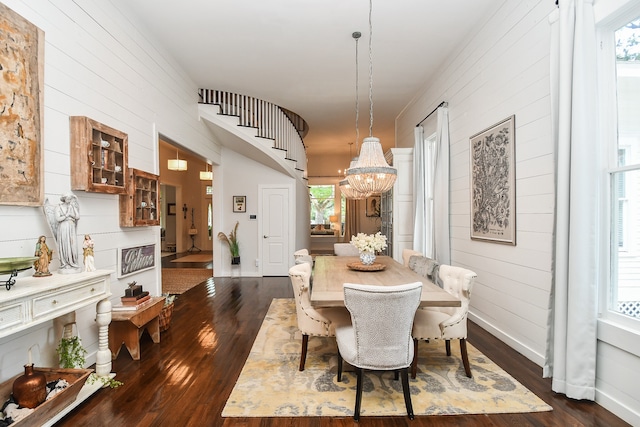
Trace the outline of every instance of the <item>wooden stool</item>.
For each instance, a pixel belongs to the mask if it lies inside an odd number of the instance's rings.
[[[134,360],[140,360],[140,346],[139,341],[141,336],[146,328],[155,344],[160,342],[159,316],[164,305],[165,297],[153,297],[148,301],[143,303],[141,307],[136,310],[126,311],[112,311],[112,320],[109,329],[109,346],[111,350],[113,359],[117,358],[123,343]]]

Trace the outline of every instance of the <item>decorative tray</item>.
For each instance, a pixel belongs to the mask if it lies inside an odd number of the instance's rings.
[[[362,262],[353,262],[347,264],[347,267],[353,270],[360,271],[370,272],[381,271],[385,269],[386,268],[385,264],[378,263],[374,263],[370,265],[366,265],[361,263]]]

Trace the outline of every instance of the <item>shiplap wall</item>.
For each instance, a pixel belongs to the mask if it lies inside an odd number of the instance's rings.
[[[547,16],[554,7],[553,2],[508,2],[504,1],[486,24],[474,28],[467,41],[459,51],[452,52],[450,59],[428,82],[419,94],[397,119],[397,146],[410,147],[414,145],[414,126],[441,101],[447,101],[449,106],[450,150],[450,186],[451,256],[452,264],[469,268],[478,274],[471,301],[472,319],[542,366],[545,349],[548,299],[551,285],[551,270],[554,197],[553,192],[553,151],[551,133],[549,89],[549,27]],[[470,240],[469,137],[508,117],[515,113],[516,135],[516,208],[517,246],[512,246]]]
[[[2,0],[6,5],[44,31],[45,35],[44,70],[44,171],[46,197],[53,203],[58,203],[60,195],[70,190],[70,160],[69,115],[84,115],[129,134],[129,166],[158,174],[158,132],[216,163],[220,161],[220,150],[204,124],[198,120],[197,103],[197,87],[171,58],[137,26],[132,14],[117,9],[108,1],[79,0],[75,1],[38,1]],[[78,235],[91,234],[96,244],[95,262],[98,269],[117,270],[117,248],[155,243],[159,252],[159,227],[119,228],[118,196],[77,191],[81,210],[81,218],[78,224]],[[32,256],[38,235],[45,234],[50,242],[54,241],[41,208],[10,206],[0,206],[0,257]],[[55,348],[59,338],[48,323],[0,340],[0,381],[19,373],[27,359],[27,348],[37,343],[33,351],[35,363],[42,366],[55,366]],[[90,307],[78,312],[78,330],[89,353],[88,364],[95,362],[94,353],[97,348],[97,329],[94,322],[95,308]],[[135,280],[153,293],[159,294],[160,269],[158,268],[121,279],[112,274],[112,299],[121,296],[128,281]],[[58,269],[57,257],[55,253],[51,269]],[[16,287],[21,285],[18,277]],[[20,274],[34,274],[28,271]]]

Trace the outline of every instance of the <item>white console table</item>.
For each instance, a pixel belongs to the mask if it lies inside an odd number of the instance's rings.
[[[108,328],[111,321],[110,284],[111,270],[100,270],[73,274],[55,274],[47,277],[17,277],[15,285],[9,290],[0,289],[0,338],[11,335],[39,324],[59,318],[66,315],[74,314],[76,310],[96,303],[96,321],[98,325],[98,350],[96,356],[96,375],[103,377],[111,376],[111,353],[108,346]],[[54,422],[90,396],[101,387],[100,381],[92,385],[86,383],[74,402],[49,422]]]

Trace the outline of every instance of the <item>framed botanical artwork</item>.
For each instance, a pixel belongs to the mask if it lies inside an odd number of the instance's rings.
[[[470,137],[470,169],[471,213],[471,239],[514,245],[516,244],[515,179],[515,114],[498,123]]]
[[[366,217],[380,217],[380,212],[381,196],[372,196],[366,198],[366,202],[365,211]]]
[[[168,203],[167,206],[167,215],[175,216],[176,214],[176,207],[175,203]]]
[[[233,212],[246,212],[246,196],[233,196]]]
[[[42,206],[44,202],[43,133],[43,72],[44,32],[0,2],[0,65],[0,86],[2,118],[0,125],[0,168],[2,174],[0,181],[0,205]]]

